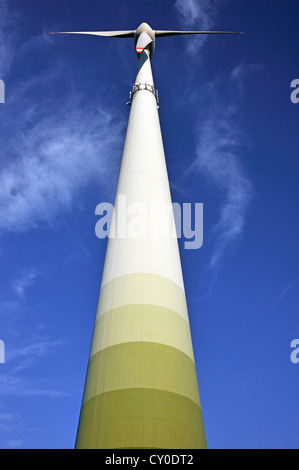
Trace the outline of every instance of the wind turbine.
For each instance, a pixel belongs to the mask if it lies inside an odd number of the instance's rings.
[[[166,218],[162,208],[171,207],[171,198],[158,112],[158,95],[155,89],[151,66],[151,60],[155,45],[155,38],[187,34],[239,34],[226,31],[177,31],[155,30],[143,22],[136,30],[117,31],[65,32],[58,34],[79,34],[123,38],[134,38],[139,61],[136,79],[130,95],[130,112],[114,206],[115,212],[110,231],[117,229],[118,236],[109,237],[103,271],[76,440],[75,448],[162,448],[183,449],[206,448],[206,442],[199,394],[180,258],[172,209]],[[127,227],[132,212],[123,216],[127,208],[143,206],[148,209],[153,202],[158,210],[150,217],[149,224],[152,233],[157,233],[156,237],[138,235],[133,237],[127,236]],[[126,208],[122,204],[125,196]]]

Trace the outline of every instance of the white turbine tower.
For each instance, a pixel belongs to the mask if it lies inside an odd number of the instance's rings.
[[[76,448],[169,448],[178,449],[205,448],[206,444],[189,323],[180,258],[172,210],[165,218],[164,207],[171,207],[171,198],[157,106],[158,99],[151,70],[151,58],[154,50],[156,37],[186,34],[238,34],[231,32],[207,31],[169,31],[153,30],[147,23],[142,23],[137,30],[122,31],[66,32],[62,34],[86,34],[124,38],[134,37],[139,62],[135,83],[130,94],[130,112],[115,201],[115,217],[112,221],[111,230],[115,230],[116,236],[109,238],[103,272],[76,441]],[[126,208],[146,208],[146,213],[151,215],[145,224],[146,231],[156,236],[146,236],[140,233],[133,237],[126,236],[130,215]],[[152,215],[150,207],[154,204],[157,211]]]

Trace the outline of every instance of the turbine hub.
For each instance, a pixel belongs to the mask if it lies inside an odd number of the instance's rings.
[[[151,27],[146,23],[141,23],[135,32],[134,35],[136,51],[138,56],[144,51],[142,50],[148,50],[150,54],[150,58],[151,57],[154,51],[155,43],[155,34]]]

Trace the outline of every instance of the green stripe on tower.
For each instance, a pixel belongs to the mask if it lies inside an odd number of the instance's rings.
[[[90,356],[107,347],[122,343],[138,341],[154,342],[168,345],[176,348],[182,351],[193,360],[193,353],[189,323],[182,316],[171,310],[161,306],[140,304],[134,304],[132,305],[126,305],[113,309],[98,317],[95,323],[91,350]]]
[[[181,351],[169,346],[151,342],[132,342],[109,347],[97,353],[90,359],[87,373],[85,389],[76,444],[76,448],[125,448],[129,447],[158,448],[206,448],[194,361]]]
[[[206,444],[200,407],[191,400],[183,396],[177,395],[171,392],[148,389],[127,389],[107,392],[92,398],[82,406],[79,429],[76,444],[76,448],[94,449],[98,448],[107,449],[135,448],[178,449],[191,449],[206,448]]]
[[[160,344],[151,342],[133,342],[115,345],[105,349],[92,356],[89,361],[84,394],[83,399],[83,404],[94,396],[105,392],[119,389],[136,388],[150,388],[170,391],[188,397],[200,406],[197,384],[195,366],[193,361],[186,355],[175,348]]]
[[[146,272],[140,272],[136,273],[130,273],[114,278],[102,286],[100,291],[97,312],[97,318],[106,312],[121,306],[136,304],[149,304],[164,307],[173,311],[181,315],[184,319],[188,321],[188,317],[185,293],[183,289],[176,283],[162,275]]]

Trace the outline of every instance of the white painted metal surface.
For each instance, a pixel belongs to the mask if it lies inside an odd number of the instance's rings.
[[[165,217],[163,212],[165,207],[171,208],[171,198],[156,99],[151,91],[143,89],[134,94],[132,101],[115,202],[115,221],[120,220],[124,227],[118,227],[118,233],[127,233],[125,238],[109,238],[102,281],[102,287],[108,282],[119,276],[134,273],[149,273],[161,275],[173,281],[183,289],[183,282],[177,240],[174,236],[175,228],[173,213],[169,210],[169,217]],[[136,83],[154,85],[149,55],[146,49],[140,58],[142,65],[137,74]],[[129,230],[138,214],[138,205],[146,209],[147,219],[147,233],[138,236],[138,226],[136,239]],[[123,204],[119,204],[119,196],[125,197],[128,212],[125,218],[118,215],[118,211],[124,210]],[[140,217],[140,226],[144,222]],[[156,210],[151,214],[153,206]],[[115,230],[113,224],[110,229]],[[136,209],[134,218],[134,208]]]

